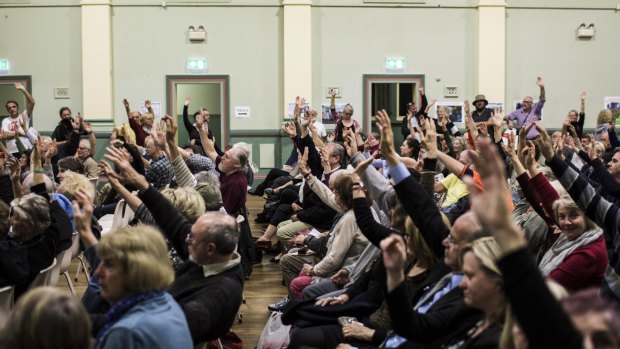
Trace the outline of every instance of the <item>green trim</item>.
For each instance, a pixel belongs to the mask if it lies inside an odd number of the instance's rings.
[[[230,137],[283,137],[281,134],[279,129],[277,130],[231,130],[230,133]]]

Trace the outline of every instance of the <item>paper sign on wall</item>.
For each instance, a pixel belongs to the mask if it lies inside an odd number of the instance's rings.
[[[235,117],[240,118],[250,118],[251,114],[251,108],[248,106],[235,106],[234,111],[234,113]]]

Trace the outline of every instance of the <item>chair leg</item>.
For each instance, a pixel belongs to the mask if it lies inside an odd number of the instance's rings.
[[[68,271],[65,271],[63,274],[67,282],[71,292],[73,296],[77,297],[77,295],[76,291],[72,282],[69,274]]]
[[[88,283],[90,280],[90,275],[86,266],[83,254],[79,254],[77,258],[78,258],[79,262],[77,271],[75,279],[76,283],[78,281],[80,272],[81,272],[81,269],[84,269],[84,272],[87,278]]]

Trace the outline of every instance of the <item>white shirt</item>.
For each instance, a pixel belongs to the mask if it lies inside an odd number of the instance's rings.
[[[9,116],[2,120],[1,126],[2,130],[9,133],[14,134],[16,130],[19,130],[20,139],[25,148],[28,149],[32,148],[32,145],[27,136],[21,128],[20,123],[20,117],[24,116],[28,125],[29,121],[29,118],[26,110],[25,110],[15,118]],[[14,153],[18,152],[18,150],[15,139],[11,139],[6,141],[6,145],[7,149],[10,153]]]

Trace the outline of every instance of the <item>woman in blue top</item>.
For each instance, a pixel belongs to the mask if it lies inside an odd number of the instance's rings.
[[[174,280],[174,274],[168,260],[166,244],[160,232],[145,225],[135,227],[125,228],[115,231],[103,237],[98,245],[98,251],[101,261],[95,272],[101,284],[101,296],[112,305],[106,315],[104,324],[96,338],[95,348],[147,348],[152,349],[163,348],[194,348],[184,313],[171,296],[164,291]]]

